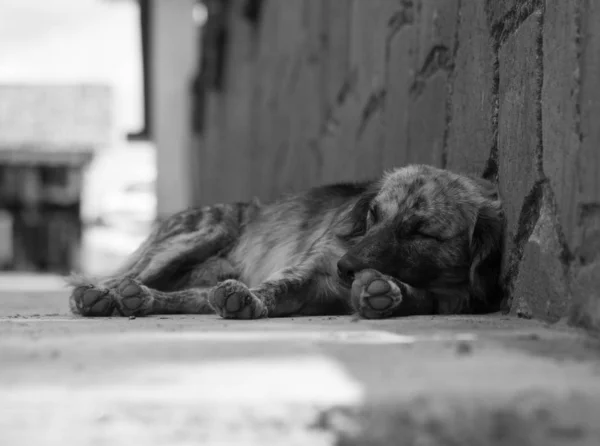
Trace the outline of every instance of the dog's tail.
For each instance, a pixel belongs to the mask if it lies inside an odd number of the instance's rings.
[[[73,288],[84,285],[104,286],[108,286],[118,278],[128,275],[135,275],[137,270],[141,270],[144,262],[148,257],[147,255],[155,241],[158,235],[159,229],[159,225],[155,225],[148,237],[128,256],[124,263],[120,265],[111,273],[105,276],[98,276],[86,275],[76,272],[72,272],[68,275],[64,277],[65,285]]]

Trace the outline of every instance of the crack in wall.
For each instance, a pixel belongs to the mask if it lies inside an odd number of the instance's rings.
[[[414,97],[420,96],[423,92],[426,86],[427,81],[433,76],[440,71],[451,72],[453,66],[452,53],[446,45],[434,45],[427,55],[422,67],[416,75],[415,79],[410,87],[410,94]]]
[[[558,259],[563,266],[567,290],[570,286],[568,272],[575,257],[569,248],[566,238],[559,222],[557,200],[548,178],[542,178],[535,183],[531,191],[525,199],[520,212],[517,227],[517,233],[513,238],[513,249],[509,254],[503,277],[503,288],[506,292],[505,303],[503,307],[505,311],[511,307],[514,297],[513,293],[515,283],[523,257],[525,249],[541,216],[542,207],[546,205],[549,213],[553,219],[553,226],[560,248]]]
[[[394,13],[388,21],[387,26],[388,30],[387,41],[391,40],[404,26],[413,24],[415,19],[414,6],[414,2],[411,0],[401,0],[401,9]]]
[[[392,15],[387,24],[387,35],[385,41],[385,65],[386,69],[385,74],[385,85],[389,86],[389,75],[388,70],[391,54],[391,46],[393,38],[403,29],[414,24],[415,16],[413,0],[401,0],[401,9]]]
[[[517,232],[513,238],[513,245],[512,250],[508,255],[507,262],[503,276],[503,282],[502,286],[506,293],[503,307],[505,311],[511,308],[513,300],[513,290],[519,267],[522,259],[525,246],[531,235],[540,216],[544,191],[544,188],[549,184],[547,179],[537,180],[530,192],[525,198],[519,214],[519,220],[517,226]]]
[[[356,69],[354,69],[346,77],[340,88],[336,97],[336,102],[335,106],[340,106],[344,103],[351,92],[354,88],[357,82],[358,78],[358,73]]]
[[[497,184],[499,179],[499,167],[498,163],[499,155],[498,151],[499,141],[499,96],[500,74],[500,69],[499,54],[500,44],[498,39],[493,39],[491,44],[494,58],[493,65],[492,92],[491,90],[492,100],[491,128],[492,130],[492,145],[490,148],[490,153],[486,165],[482,174],[482,178],[492,181]]]
[[[354,69],[347,75],[336,96],[334,104],[329,107],[315,140],[320,142],[326,135],[331,134],[339,127],[340,123],[336,115],[337,110],[343,106],[355,87],[358,79],[358,73],[356,69]]]
[[[383,109],[384,107],[386,95],[386,90],[383,88],[381,88],[373,92],[372,92],[363,108],[361,113],[361,117],[356,136],[358,140],[361,137],[372,118],[378,111]]]
[[[582,36],[583,28],[582,5],[584,0],[576,1],[575,14],[575,37],[576,59],[575,81],[574,84],[576,89],[573,95],[575,99],[575,131],[578,139],[579,145],[575,170],[575,181],[577,181],[577,200],[580,200],[584,193],[584,184],[581,166],[581,162],[580,158],[584,140],[582,125],[582,109],[581,105],[583,100],[581,84],[581,75],[583,64],[583,51]]]
[[[538,33],[536,39],[536,85],[537,89],[536,94],[536,135],[537,139],[536,152],[536,169],[539,176],[545,178],[543,163],[544,148],[543,145],[543,113],[542,102],[544,71],[544,50],[543,46],[544,14],[544,9],[536,10],[533,14],[538,15],[537,20],[537,27]]]
[[[583,142],[583,132],[581,126],[581,102],[583,98],[581,96],[581,86],[580,88],[583,53],[582,40],[582,1],[576,1],[575,12],[575,36],[576,56],[577,66],[574,74],[575,78],[575,90],[573,95],[576,99],[575,106],[576,117],[575,115],[575,123],[576,133],[578,136],[580,144]]]
[[[518,4],[512,8],[500,19],[494,22],[490,15],[491,14],[488,10],[488,20],[491,24],[491,35],[494,41],[500,46],[512,35],[516,32],[523,22],[533,13],[543,8],[543,0],[530,0]]]
[[[498,154],[497,143],[494,143],[490,151],[490,154],[487,160],[483,171],[481,175],[482,178],[497,184],[498,180],[499,169],[498,162]],[[497,136],[493,137],[497,139]]]

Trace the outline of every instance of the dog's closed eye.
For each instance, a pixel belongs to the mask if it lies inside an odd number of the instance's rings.
[[[444,240],[436,234],[432,232],[425,230],[418,230],[413,233],[415,237],[419,238],[426,239],[434,240],[439,242],[443,242]]]
[[[376,223],[380,221],[381,217],[381,215],[379,207],[375,204],[374,204],[369,207],[367,215],[367,221],[368,225],[376,224]]]

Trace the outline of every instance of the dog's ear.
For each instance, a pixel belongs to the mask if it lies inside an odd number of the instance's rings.
[[[341,217],[336,233],[338,237],[346,241],[349,241],[365,234],[366,230],[366,222],[369,209],[373,200],[377,195],[377,189],[373,187],[362,193],[354,205],[348,208]]]
[[[489,296],[498,292],[502,248],[505,223],[501,200],[499,198],[497,188],[493,183],[482,179],[477,179],[475,183],[481,193],[476,217],[470,239],[471,261],[469,278],[472,296],[484,301],[494,298],[501,299],[501,296]]]

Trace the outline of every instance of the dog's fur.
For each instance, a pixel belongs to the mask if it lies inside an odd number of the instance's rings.
[[[119,272],[101,282],[72,276],[73,289],[70,300],[72,311],[83,316],[135,315],[215,312],[225,318],[243,319],[300,315],[348,314],[354,311],[367,318],[420,314],[441,314],[496,311],[501,301],[499,281],[504,219],[496,187],[492,183],[424,165],[411,165],[385,174],[377,181],[323,186],[283,198],[265,207],[256,202],[221,205],[187,210],[174,215],[159,225]]]

